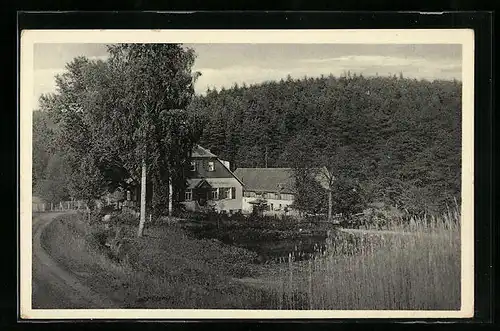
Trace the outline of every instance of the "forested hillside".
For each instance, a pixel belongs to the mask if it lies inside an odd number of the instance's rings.
[[[305,78],[298,80],[290,79],[250,86],[238,86],[220,91],[208,90],[206,96],[197,96],[190,105],[190,111],[202,113],[205,122],[204,130],[200,143],[230,162],[233,168],[242,167],[266,167],[284,167],[315,166],[335,163],[337,175],[358,181],[367,201],[383,201],[410,209],[431,212],[439,211],[460,198],[461,138],[461,81],[430,81],[410,79],[400,77],[366,77],[348,74],[342,77]]]

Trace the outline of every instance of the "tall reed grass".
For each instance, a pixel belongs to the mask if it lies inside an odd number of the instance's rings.
[[[295,254],[290,254],[287,265],[278,274],[281,284],[276,290],[278,299],[277,308],[282,309],[385,310],[460,310],[460,286],[461,282],[460,247],[460,213],[456,210],[439,217],[399,219],[388,223],[383,231],[361,229],[349,232],[338,231],[329,236],[327,240],[326,249],[319,251],[308,261],[295,261]]]

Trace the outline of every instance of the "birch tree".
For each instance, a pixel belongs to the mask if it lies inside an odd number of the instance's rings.
[[[146,215],[146,190],[148,171],[152,172],[150,176],[156,184],[153,188],[154,201],[159,205],[164,205],[164,200],[158,196],[163,197],[167,186],[167,194],[169,214],[172,214],[172,184],[174,173],[183,171],[182,167],[187,163],[182,159],[188,159],[193,143],[187,130],[181,133],[173,131],[173,127],[188,127],[187,119],[183,118],[182,111],[191,100],[194,90],[194,82],[197,76],[192,70],[195,57],[194,51],[183,47],[178,44],[119,44],[107,46],[110,54],[109,65],[123,75],[123,85],[124,97],[120,101],[126,112],[122,115],[125,119],[127,131],[131,134],[123,139],[131,141],[134,148],[128,166],[132,171],[135,165],[140,165],[141,191],[141,209],[138,236],[142,236]],[[179,159],[171,154],[180,155],[181,162],[174,165],[172,161]]]
[[[53,94],[43,96],[41,100],[42,108],[51,112],[57,124],[58,130],[56,136],[65,153],[70,155],[74,193],[75,197],[92,196],[98,198],[105,192],[111,192],[118,187],[126,187],[130,179],[141,183],[141,214],[138,235],[142,236],[146,215],[146,180],[148,176],[154,183],[153,194],[157,212],[163,207],[170,205],[161,193],[167,187],[168,196],[172,196],[172,182],[176,180],[182,184],[183,166],[187,164],[196,135],[196,129],[193,116],[188,116],[183,110],[190,101],[193,93],[193,85],[197,75],[191,71],[195,56],[193,51],[176,44],[120,44],[108,46],[109,58],[104,61],[92,61],[83,57],[78,57],[68,64],[64,73],[56,77],[57,92]]]

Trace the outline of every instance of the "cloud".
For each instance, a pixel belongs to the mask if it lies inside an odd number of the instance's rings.
[[[397,55],[363,54],[356,55],[342,54],[323,54],[316,52],[300,52],[293,57],[279,52],[267,52],[274,56],[263,56],[265,48],[260,48],[250,56],[244,52],[245,48],[239,47],[230,54],[222,53],[222,49],[208,54],[202,52],[193,69],[202,73],[195,85],[195,93],[200,94],[206,93],[207,88],[228,88],[236,84],[255,84],[267,81],[284,79],[289,75],[293,78],[328,76],[329,75],[339,76],[348,71],[367,76],[379,75],[384,76],[402,73],[406,77],[421,79],[461,79],[461,58],[414,56]],[[54,75],[64,72],[62,59],[58,59],[59,67],[47,60],[51,58],[46,48],[44,51],[45,65],[53,64],[54,66],[50,68],[35,67],[35,78],[34,95],[37,100],[42,93],[54,92],[55,88]],[[85,55],[92,60],[105,60],[108,56],[104,48],[94,47],[93,52],[79,54]],[[66,58],[77,54],[76,50],[72,51]],[[291,48],[286,50],[291,53]]]
[[[86,57],[90,60],[93,61],[100,60],[104,61],[108,59],[109,55],[107,54],[103,55],[89,56]]]
[[[288,66],[273,67],[262,65],[235,65],[217,69],[208,67],[195,68],[203,74],[197,82],[195,87],[196,93],[204,93],[208,87],[220,89],[221,87],[228,88],[236,83],[240,85],[244,83],[249,84],[259,83],[270,80],[277,80],[284,79],[289,75],[294,78],[327,76],[331,74],[337,76],[349,71],[353,74],[361,74],[369,76],[376,75],[387,76],[402,73],[406,77],[421,79],[461,79],[461,61],[439,60],[433,60],[417,57],[397,57],[370,55],[349,55],[329,58],[314,58],[300,59],[288,63]]]
[[[289,74],[288,70],[272,68],[267,68],[256,66],[232,66],[221,69],[205,68],[195,68],[196,71],[199,71],[203,74],[198,79],[195,87],[198,93],[203,93],[208,87],[212,88],[229,87],[236,83],[241,84],[246,83],[246,85],[263,82],[269,80],[278,80],[285,77]]]
[[[396,66],[407,67],[411,66],[440,68],[445,67],[449,68],[450,67],[454,68],[461,67],[461,64],[459,60],[454,60],[446,59],[440,60],[434,59],[432,60],[420,57],[400,57],[388,56],[366,55],[347,55],[349,56],[344,56],[329,58],[312,58],[299,60],[299,62],[320,65],[332,64],[350,67],[356,67],[363,68],[369,66]]]
[[[34,63],[35,69],[43,69],[64,67],[66,63],[71,62],[76,56],[96,57],[105,56],[107,52],[105,44],[81,43],[36,43],[34,46]]]
[[[35,99],[35,103],[38,107],[38,100],[41,95],[47,93],[51,93],[55,91],[56,87],[55,77],[57,74],[61,74],[66,70],[63,68],[47,68],[45,69],[36,69],[34,72],[34,78],[33,95]]]

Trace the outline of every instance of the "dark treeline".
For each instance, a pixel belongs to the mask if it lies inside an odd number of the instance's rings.
[[[438,212],[460,198],[461,140],[461,81],[431,81],[392,77],[366,77],[348,74],[340,77],[305,78],[296,80],[289,77],[285,80],[249,86],[234,86],[230,89],[208,90],[206,95],[195,97],[190,106],[190,111],[202,113],[205,121],[204,130],[200,143],[230,162],[233,167],[295,167],[301,163],[308,166],[321,166],[336,161],[338,175],[356,180],[363,189],[366,202],[380,201],[419,211]]]

